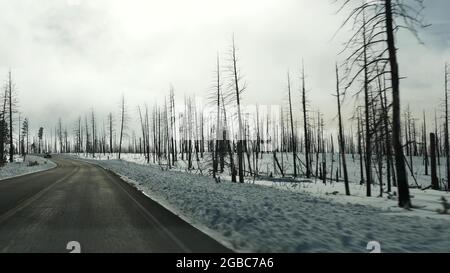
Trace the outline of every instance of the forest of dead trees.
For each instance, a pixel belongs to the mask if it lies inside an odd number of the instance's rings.
[[[20,115],[14,82],[10,71],[1,97],[0,128],[0,165],[13,161],[14,154],[63,153],[85,154],[94,157],[101,154],[109,159],[120,159],[127,153],[139,154],[144,157],[147,163],[159,165],[164,170],[177,168],[179,162],[184,162],[187,170],[214,177],[218,182],[224,175],[236,183],[260,178],[319,179],[325,183],[344,183],[346,194],[351,195],[349,182],[365,184],[367,196],[382,196],[396,189],[401,207],[410,208],[409,187],[421,187],[416,181],[418,157],[425,175],[429,176],[430,188],[447,191],[450,187],[450,160],[448,126],[448,85],[450,69],[447,64],[443,67],[442,94],[443,107],[437,106],[434,112],[425,111],[416,117],[407,104],[400,103],[401,86],[396,44],[397,31],[401,25],[417,34],[416,28],[424,27],[420,15],[422,0],[408,6],[401,1],[380,1],[370,1],[354,6],[352,1],[341,1],[340,12],[348,11],[348,17],[343,24],[341,31],[350,23],[352,32],[339,57],[346,57],[334,67],[335,74],[321,76],[334,78],[336,82],[335,92],[337,128],[332,128],[324,122],[323,115],[308,98],[307,64],[301,63],[299,71],[286,73],[286,82],[281,95],[285,102],[279,106],[266,106],[243,104],[246,86],[243,72],[240,68],[239,52],[233,36],[229,51],[213,60],[215,71],[211,80],[212,84],[205,104],[195,97],[175,97],[175,88],[171,86],[163,102],[133,106],[127,104],[125,93],[120,99],[120,108],[111,110],[106,116],[100,116],[92,109],[87,113],[82,113],[76,121],[59,119],[52,128],[41,128],[36,132],[29,132],[30,120]],[[360,174],[359,181],[350,181],[348,166],[349,159],[357,166]],[[345,116],[341,110],[344,100],[352,100],[355,106],[352,116]],[[131,126],[131,120],[138,121],[139,127]],[[431,125],[426,123],[429,119],[434,121]]]

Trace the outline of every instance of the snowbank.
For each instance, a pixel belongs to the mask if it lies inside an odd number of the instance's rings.
[[[374,240],[379,241],[383,252],[450,252],[450,238],[449,221],[441,219],[433,219],[399,216],[371,206],[336,202],[315,196],[306,192],[287,191],[255,184],[240,184],[227,182],[217,183],[209,177],[179,172],[163,171],[158,166],[148,166],[117,160],[87,160],[119,174],[149,196],[170,209],[194,225],[236,251],[249,252],[367,252],[366,247],[368,242]]]
[[[416,216],[439,219],[450,220],[450,214],[445,215],[437,213],[438,210],[443,208],[441,198],[443,197],[450,202],[450,192],[442,191],[437,191],[429,189],[425,190],[414,188],[410,189],[412,202],[415,208],[409,212],[399,208],[396,194],[397,188],[393,186],[390,194],[386,193],[387,186],[386,183],[386,170],[383,170],[384,182],[383,188],[384,192],[382,197],[380,197],[380,188],[377,179],[372,187],[372,197],[366,197],[366,186],[359,183],[360,179],[360,174],[358,156],[347,155],[347,159],[351,196],[346,196],[343,180],[336,182],[334,176],[332,181],[328,179],[326,185],[319,179],[304,179],[282,178],[279,176],[271,181],[259,179],[253,181],[250,177],[247,182],[295,192],[302,192],[331,201],[344,204],[350,203],[360,205],[369,205],[387,212],[407,216]],[[425,170],[421,157],[413,157],[414,167],[414,179],[409,171],[409,181],[412,187],[417,183],[424,187],[430,186],[431,180],[430,175],[424,175]],[[122,154],[122,160],[148,166],[146,159],[142,154]],[[270,168],[273,164],[272,159],[272,155],[266,154],[259,161],[259,168],[260,172],[271,172]],[[288,173],[292,172],[291,155],[284,153],[278,153],[279,160],[284,166]],[[330,168],[327,172],[335,174],[339,159],[337,155],[328,154],[328,162],[335,161],[333,164],[328,164]],[[170,171],[188,172],[187,163],[179,158],[175,166]],[[117,154],[108,155],[96,154],[95,160],[102,160],[117,159]],[[87,159],[92,159],[91,155],[87,154],[72,155]],[[203,169],[203,173],[207,175],[206,168],[206,163],[201,160],[200,165]],[[231,180],[230,176],[222,176],[222,180]],[[196,169],[191,173],[199,173]],[[196,162],[193,167],[197,167]],[[159,165],[149,164],[155,166]]]
[[[58,166],[53,162],[47,159],[38,156],[34,156],[28,155],[24,162],[22,157],[15,157],[14,163],[8,163],[4,166],[0,168],[0,180],[16,177],[29,174],[47,170]],[[34,166],[29,166],[29,162],[36,162],[39,164]]]
[[[335,182],[324,184],[320,180],[300,183],[296,182],[277,182],[258,180],[254,183],[261,185],[288,191],[306,193],[335,202],[345,204],[349,203],[363,205],[368,205],[385,211],[391,214],[395,213],[399,215],[410,216],[415,216],[427,218],[450,220],[450,214],[439,214],[437,211],[443,208],[441,198],[443,197],[450,202],[450,192],[432,190],[410,189],[411,201],[414,207],[412,210],[405,210],[398,207],[398,200],[396,194],[397,188],[393,186],[391,195],[384,192],[382,197],[380,197],[379,189],[375,185],[372,189],[372,197],[366,197],[366,186],[353,183],[349,184],[351,196],[346,196],[344,182]]]

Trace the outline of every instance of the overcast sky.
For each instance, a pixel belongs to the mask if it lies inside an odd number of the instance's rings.
[[[286,71],[290,69],[297,91],[300,62],[304,58],[311,106],[324,112],[329,125],[335,114],[335,100],[330,94],[335,92],[334,63],[340,58],[335,55],[342,49],[345,32],[332,39],[345,14],[336,15],[337,6],[330,0],[168,0],[160,1],[138,0],[0,0],[0,77],[5,79],[10,67],[18,90],[21,112],[29,117],[34,129],[39,126],[52,127],[60,116],[64,122],[72,124],[78,115],[88,113],[93,106],[102,118],[109,110],[117,113],[121,94],[125,93],[130,111],[134,112],[138,103],[161,101],[168,95],[170,85],[174,85],[176,98],[192,93],[201,98],[207,94],[212,80],[216,54],[220,53],[224,62],[234,32],[239,50],[242,71],[248,86],[243,101],[248,104],[281,104],[286,96]],[[443,69],[445,61],[450,61],[450,0],[427,0],[425,15],[431,27],[420,33],[425,45],[420,45],[409,33],[399,36],[400,73],[407,78],[402,82],[402,101],[410,103],[417,115],[423,110],[433,115],[443,93]]]

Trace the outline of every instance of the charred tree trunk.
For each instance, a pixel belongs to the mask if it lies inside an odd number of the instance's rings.
[[[243,156],[243,138],[244,140],[243,132],[243,128],[241,112],[241,107],[240,98],[242,90],[240,89],[239,82],[239,78],[237,64],[237,60],[235,42],[233,36],[232,47],[232,61],[233,75],[234,85],[236,100],[238,119],[238,124],[239,128],[238,137],[237,149],[238,157],[238,174],[240,183],[244,183]]]
[[[93,143],[92,152],[92,157],[95,158],[96,139],[95,126],[95,116],[94,111],[93,109],[91,114],[92,122],[92,139]]]
[[[410,208],[411,204],[408,180],[405,166],[403,149],[401,141],[401,120],[400,97],[399,73],[394,33],[394,26],[392,8],[392,0],[385,0],[385,18],[386,16],[385,24],[387,37],[387,44],[389,55],[389,59],[391,75],[392,98],[393,112],[393,121],[392,125],[393,137],[393,144],[395,155],[396,178],[397,178],[399,200],[399,206],[405,208]]]
[[[113,128],[112,113],[110,113],[109,116],[109,145],[110,145],[109,149],[109,153],[112,154],[113,152]]]
[[[304,65],[302,62],[302,101],[303,111],[304,131],[304,145],[305,153],[306,177],[309,178],[311,177],[310,160],[310,145],[308,129],[307,106],[306,108],[306,99],[305,80]]]
[[[362,135],[361,128],[360,114],[358,110],[357,124],[358,122],[358,148],[360,167],[360,175],[361,181],[360,179],[360,184],[362,184],[365,182],[364,175],[364,168],[362,150],[362,140],[361,133]]]
[[[8,88],[9,92],[8,92],[9,112],[9,142],[10,146],[9,153],[9,161],[12,162],[14,161],[13,155],[14,156],[13,136],[13,114],[12,105],[13,107],[12,98],[12,80],[11,71],[9,71]]]
[[[216,137],[214,153],[213,164],[213,176],[215,179],[218,169],[218,157],[221,150],[220,140],[220,132],[221,134],[220,125],[220,98],[221,100],[220,89],[221,85],[220,78],[220,66],[219,57],[217,54],[217,72],[216,70],[217,81],[216,92],[217,90],[216,99],[217,110],[216,117]]]
[[[366,159],[365,163],[366,173],[366,195],[371,196],[372,172],[372,167],[371,163],[372,159],[372,150],[371,141],[370,122],[369,87],[368,62],[367,51],[366,30],[365,32],[366,23],[364,19],[363,32],[363,37],[364,49],[363,53],[364,63],[364,98],[365,106],[364,104],[365,110],[365,155]]]
[[[147,158],[147,162],[149,165],[150,161],[150,126],[149,119],[148,106],[147,103],[145,107],[146,109],[145,118],[146,136],[146,141],[145,139],[146,146]]]
[[[427,130],[426,123],[425,110],[423,113],[423,123],[424,121],[423,130],[423,151],[424,155],[425,171],[425,175],[428,175],[429,160],[428,155],[427,137]]]
[[[389,127],[389,112],[388,108],[386,92],[386,88],[384,84],[383,85],[383,94],[380,94],[384,117],[383,118],[385,139],[386,161],[387,184],[387,192],[391,192],[392,187],[391,182],[391,174],[392,156],[391,137]]]
[[[436,150],[435,135],[434,133],[430,133],[430,147],[431,167],[431,185],[432,189],[437,190],[439,190],[439,184],[437,176],[436,159]]]
[[[291,84],[289,72],[287,76],[288,83],[288,87],[289,105],[290,116],[291,134],[291,141],[293,157],[293,163],[294,173],[294,177],[297,177],[297,161],[296,163],[297,158],[296,143],[294,130],[293,115],[292,107],[291,90]]]
[[[343,129],[342,120],[341,109],[340,92],[339,73],[337,65],[336,66],[336,91],[338,111],[339,133],[339,142],[340,146],[339,148],[341,156],[342,170],[343,170],[346,195],[350,195],[347,167],[346,163],[345,150],[345,143]]]
[[[445,139],[444,141],[446,161],[446,172],[447,184],[447,188],[450,189],[450,161],[449,140],[449,125],[448,118],[449,120],[448,113],[448,67],[446,63],[445,68],[445,130],[444,135]]]
[[[121,158],[122,147],[123,135],[124,128],[125,116],[125,101],[124,96],[122,96],[121,107],[121,121],[119,143],[118,159],[120,160]]]

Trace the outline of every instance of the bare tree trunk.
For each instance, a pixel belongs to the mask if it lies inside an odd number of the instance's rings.
[[[173,166],[176,160],[175,141],[176,143],[175,134],[176,131],[175,126],[175,103],[174,92],[173,87],[171,87],[170,92],[169,104],[170,112],[170,127],[171,125],[170,132],[171,149],[172,159],[172,164]]]
[[[364,89],[365,111],[365,150],[366,162],[365,160],[366,166],[366,195],[371,196],[372,172],[372,164],[371,166],[372,158],[371,135],[370,128],[369,91],[368,67],[367,48],[366,29],[365,31],[366,25],[365,17],[364,16],[363,29],[364,27],[363,33],[363,37],[364,49],[363,53],[364,63]]]
[[[257,135],[256,140],[257,138],[257,143],[255,149],[255,169],[255,175],[259,175],[259,154],[261,151],[261,145],[260,128],[260,124],[259,107],[260,106],[256,105],[256,121]]]
[[[141,129],[142,133],[142,137],[144,149],[144,155],[146,159],[147,160],[146,143],[146,127],[144,119],[143,119],[141,110],[140,106],[138,106],[138,110],[140,121]],[[140,155],[142,152],[141,137],[140,140]]]
[[[436,150],[435,135],[434,133],[430,133],[430,147],[431,167],[431,183],[432,189],[437,190],[439,190],[439,182],[437,177],[436,162]]]
[[[384,85],[383,83],[383,94],[380,94],[381,102],[383,109],[383,115],[384,115],[383,119],[384,125],[385,143],[386,157],[387,187],[387,191],[390,192],[392,187],[391,182],[391,171],[392,155],[391,138],[389,128],[389,116],[387,100],[385,83]]]
[[[153,163],[156,163],[158,147],[158,145],[157,138],[158,140],[157,131],[157,108],[155,105],[154,108],[152,118],[153,136]]]
[[[334,158],[334,152],[335,154],[334,147],[334,143],[333,136],[331,133],[331,161],[330,178],[330,183],[332,183],[333,179],[334,162],[335,161]]]
[[[408,180],[405,167],[404,156],[401,140],[401,125],[400,96],[399,73],[396,48],[395,44],[393,15],[392,10],[392,0],[385,0],[385,7],[387,43],[391,75],[392,90],[393,120],[392,128],[393,134],[393,144],[395,155],[396,178],[397,178],[399,201],[399,206],[405,208],[410,208],[411,204]]]
[[[435,133],[436,143],[436,147],[437,163],[439,167],[440,165],[440,154],[439,143],[440,141],[438,137],[438,129],[437,114],[435,109],[434,121],[435,119]]]
[[[324,130],[324,124],[323,117],[321,117],[319,127],[320,129],[321,139],[322,155],[322,171],[323,179],[324,183],[326,183],[327,173],[327,162],[325,145]]]
[[[242,183],[244,182],[243,161],[243,129],[241,111],[241,106],[240,102],[241,90],[239,86],[239,78],[237,64],[237,60],[235,42],[233,35],[232,46],[232,56],[233,76],[236,99],[238,117],[238,124],[239,128],[237,149],[238,155],[238,170],[239,182]]]
[[[290,115],[291,135],[291,141],[293,157],[293,163],[294,173],[294,177],[297,177],[297,161],[296,163],[297,158],[296,143],[294,130],[293,115],[292,107],[291,90],[291,82],[289,73],[289,71],[287,75],[288,85],[289,107]]]
[[[110,113],[109,116],[109,146],[110,144],[109,153],[112,154],[113,152],[113,128],[112,113]]]
[[[359,109],[358,111],[357,121],[358,125],[358,148],[360,167],[360,176],[361,178],[360,183],[362,184],[365,182],[364,175],[363,161],[362,148],[362,140],[361,133],[362,135],[361,129],[362,125],[361,127],[360,114],[361,116]]]
[[[345,150],[345,146],[342,121],[341,109],[340,92],[339,73],[337,63],[336,65],[336,81],[337,79],[336,87],[338,111],[339,133],[339,142],[340,146],[339,148],[341,156],[342,167],[344,176],[344,180],[346,195],[350,195],[347,167],[346,163]]]
[[[191,102],[190,98],[188,98],[187,111],[187,127],[188,125],[187,132],[188,133],[187,140],[187,152],[188,168],[189,170],[192,169],[192,125],[193,119]]]
[[[89,146],[89,142],[90,136],[89,136],[88,119],[86,114],[85,116],[85,123],[86,139],[86,149],[85,147],[86,157],[87,155],[90,147]],[[56,134],[57,136],[56,128],[55,130],[55,153],[56,151]]]
[[[213,164],[213,177],[216,178],[216,174],[218,170],[218,156],[220,152],[221,148],[220,141],[220,131],[221,133],[220,124],[220,104],[221,96],[220,92],[221,88],[220,73],[220,66],[219,55],[217,55],[217,69],[216,73],[217,77],[217,84],[216,89],[217,93],[216,100],[217,109],[216,118],[216,137],[214,153]]]
[[[18,154],[23,155],[24,155],[24,142],[21,135],[21,131],[20,126],[22,125],[21,122],[21,115],[19,112],[18,122],[19,126],[19,130],[18,135],[19,133],[18,141],[19,139],[18,148]]]
[[[449,125],[448,118],[449,120],[448,111],[448,66],[449,65],[445,64],[445,130],[444,134],[445,140],[444,139],[446,161],[446,165],[447,183],[448,187],[446,188],[450,189],[450,162],[449,141]]]
[[[429,161],[428,154],[427,137],[427,130],[426,123],[425,110],[423,113],[423,120],[424,124],[423,131],[423,151],[424,155],[425,171],[425,175],[428,175],[428,169]]]
[[[305,153],[306,177],[309,178],[311,177],[310,162],[310,145],[308,127],[307,111],[306,102],[305,78],[304,67],[304,65],[302,61],[302,101],[303,111],[304,131],[304,137]]]
[[[93,142],[92,153],[92,157],[95,158],[96,141],[95,124],[95,117],[94,110],[92,110],[92,138]]]
[[[146,131],[145,129],[146,134],[145,139],[146,137],[145,143],[146,143],[147,161],[148,165],[150,162],[150,128],[149,119],[148,106],[146,103],[145,108],[146,112],[145,113],[145,123]]]
[[[405,133],[405,135],[407,131],[408,140],[407,143],[409,159],[410,163],[411,173],[412,175],[414,172],[413,167],[413,163],[414,147],[415,139],[413,140],[412,130],[411,126],[412,127],[411,123],[413,122],[411,116],[410,107],[408,103],[407,114],[407,130]]]
[[[12,96],[12,82],[11,71],[9,71],[8,89],[9,89],[8,95],[9,109],[9,139],[10,143],[9,157],[9,161],[12,162],[14,161],[13,157],[14,153],[13,138],[13,123]]]
[[[158,120],[158,153],[158,164],[161,165],[161,155],[162,157],[161,150],[161,110],[158,106],[157,112]]]
[[[165,120],[164,118],[165,124],[165,133],[166,147],[166,151],[165,153],[167,161],[167,165],[170,170],[171,168],[171,162],[170,158],[171,154],[170,136],[169,129],[169,114],[168,110],[167,101],[165,100],[164,106],[164,110]]]
[[[223,137],[224,145],[226,145],[226,149],[228,152],[230,160],[230,166],[231,178],[232,182],[236,182],[236,173],[234,159],[234,143],[232,148],[231,144],[231,140],[227,140],[227,131],[226,129],[228,125],[227,120],[227,115],[225,105],[225,101],[223,95],[224,94],[221,94],[221,98],[223,110],[224,120],[224,124]]]
[[[118,159],[121,159],[122,146],[123,136],[124,127],[125,117],[125,99],[123,95],[122,94],[121,109],[121,118],[120,135],[118,157]]]
[[[7,135],[7,130],[8,132],[6,121],[6,110],[8,94],[8,89],[6,86],[4,90],[5,92],[3,100],[3,106],[1,115],[0,126],[0,166],[6,163],[5,147]]]

